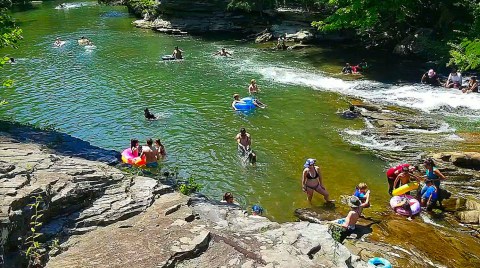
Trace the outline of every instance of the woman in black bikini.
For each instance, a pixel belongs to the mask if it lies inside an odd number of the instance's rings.
[[[329,198],[329,193],[323,185],[322,176],[319,167],[315,165],[316,161],[315,159],[307,159],[306,163],[304,164],[304,168],[302,176],[302,188],[305,193],[306,191],[308,201],[311,203],[314,191],[319,193],[324,196],[326,202],[333,202]]]

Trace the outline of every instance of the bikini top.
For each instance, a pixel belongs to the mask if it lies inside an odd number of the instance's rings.
[[[319,176],[318,172],[315,170],[315,175],[313,178],[307,170],[307,176],[306,174],[307,179],[317,179]]]

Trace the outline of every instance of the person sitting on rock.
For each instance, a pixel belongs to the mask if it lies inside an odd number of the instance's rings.
[[[428,179],[424,182],[426,187],[422,188],[421,193],[421,203],[422,207],[427,207],[428,211],[429,209],[430,211],[435,204],[438,199],[438,190],[433,183],[433,181]]]
[[[462,85],[462,76],[460,72],[457,72],[457,70],[453,68],[447,79],[447,83],[446,81],[445,86],[447,88],[452,88],[461,89]]]
[[[430,69],[428,72],[424,73],[421,79],[421,83],[430,85],[435,86],[440,86],[441,84],[439,78],[436,73],[433,69]]]
[[[359,113],[355,110],[355,106],[351,105],[350,104],[349,110],[344,111],[341,115],[343,119],[354,119],[358,117],[359,115]]]
[[[145,108],[144,113],[145,118],[148,120],[155,120],[158,118],[155,115],[150,112],[148,108]]]
[[[178,60],[181,59],[183,59],[183,54],[182,56],[183,51],[180,49],[179,48],[177,45],[174,49],[174,50],[172,54],[173,57]]]
[[[468,86],[466,88],[461,91],[464,93],[470,93],[474,92],[478,93],[478,83],[477,78],[476,76],[472,76],[469,81]]]
[[[214,56],[216,55],[223,56],[228,57],[226,56],[231,56],[233,55],[224,49],[226,48],[222,48],[221,50],[216,52],[214,55]]]
[[[342,68],[342,73],[345,74],[352,74],[352,68],[349,63],[345,63],[347,64]]]
[[[350,210],[346,217],[330,222],[330,223],[341,227],[342,229],[342,233],[341,235],[343,238],[349,235],[355,230],[357,221],[360,217],[361,213],[361,202],[359,198],[355,196],[351,196],[348,200],[348,203],[350,207]]]

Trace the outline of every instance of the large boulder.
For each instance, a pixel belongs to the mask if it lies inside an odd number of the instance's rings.
[[[433,157],[437,159],[440,159],[445,162],[449,162],[458,167],[477,170],[480,170],[480,153],[478,152],[441,152],[443,153],[434,154]]]

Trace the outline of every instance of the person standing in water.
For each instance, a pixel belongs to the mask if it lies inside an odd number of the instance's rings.
[[[413,172],[415,169],[415,167],[411,166],[403,166],[400,172],[395,179],[394,184],[393,182],[394,189],[398,188],[411,182],[411,181],[413,177],[416,181],[420,181],[421,180],[410,172]],[[410,192],[406,192],[405,194],[410,195]]]
[[[162,159],[166,157],[166,151],[164,145],[162,144],[160,139],[156,139],[155,142],[155,149],[156,149],[158,154],[157,157],[158,159]]]
[[[146,167],[148,167],[153,168],[158,167],[158,153],[155,147],[153,147],[153,140],[150,138],[146,140],[147,146],[142,146],[142,150],[141,157],[143,157],[145,156],[146,163]]]
[[[394,183],[397,177],[402,171],[403,167],[407,167],[412,171],[416,170],[414,169],[416,168],[407,163],[406,163],[393,167],[389,168],[386,173],[388,185],[389,185],[388,189],[388,193],[391,195],[394,188]]]
[[[134,157],[138,157],[141,154],[140,149],[139,143],[138,139],[131,139],[131,143],[130,147],[132,154]]]
[[[257,159],[256,160],[256,155],[252,149],[251,148],[251,137],[249,133],[247,133],[245,128],[241,128],[239,133],[237,134],[235,138],[237,142],[237,144],[238,150],[242,157],[248,157],[248,159],[251,164],[255,164]]]
[[[178,46],[176,46],[172,54],[173,57],[178,60],[179,59],[183,59],[183,54],[182,56],[183,51],[181,49],[180,50]]]
[[[254,79],[252,79],[249,86],[248,91],[249,91],[249,95],[255,96],[256,94],[260,92],[256,83],[256,80]]]
[[[315,165],[317,161],[314,159],[307,159],[304,165],[304,169],[302,175],[302,190],[307,194],[307,198],[310,203],[312,199],[314,191],[318,192],[319,194],[323,195],[326,202],[332,202],[334,201],[329,199],[329,194],[323,184],[323,178],[321,172],[320,167]]]

